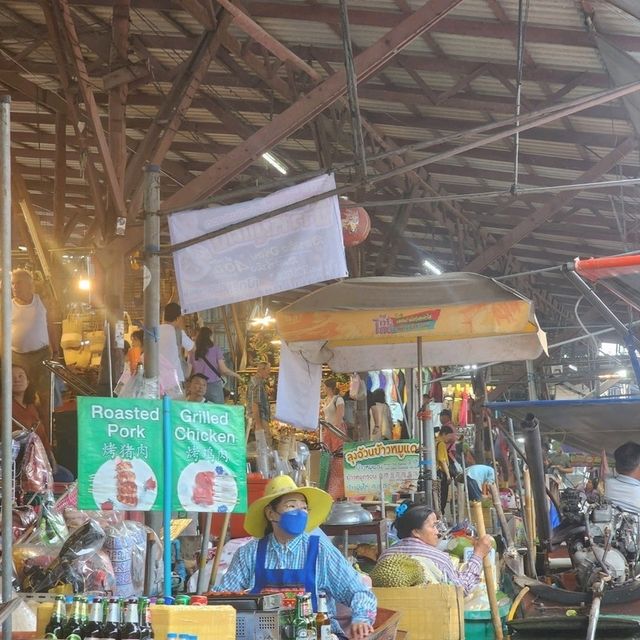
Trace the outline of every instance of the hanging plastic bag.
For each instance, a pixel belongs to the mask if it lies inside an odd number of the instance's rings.
[[[44,494],[51,491],[53,487],[53,474],[44,445],[38,435],[34,432],[20,431],[13,434],[14,440],[20,444],[20,450],[16,462],[16,483],[24,494]]]
[[[105,533],[96,521],[90,520],[72,533],[63,545],[57,558],[45,569],[37,569],[30,573],[25,572],[25,578],[23,582],[23,589],[27,591],[45,592],[59,585],[70,585],[73,592],[78,593],[86,591],[85,582],[87,571],[86,565],[102,547],[105,540]]]

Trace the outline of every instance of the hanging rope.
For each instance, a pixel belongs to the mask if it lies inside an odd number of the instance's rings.
[[[516,77],[515,126],[519,127],[520,123],[522,83],[524,59],[524,49],[526,18],[528,14],[529,6],[529,0],[526,0],[526,10],[524,6],[524,0],[519,0],[518,7],[518,25]],[[511,190],[512,194],[518,193],[519,167],[520,133],[521,131],[517,130],[514,137],[515,141],[514,156],[514,178]]]

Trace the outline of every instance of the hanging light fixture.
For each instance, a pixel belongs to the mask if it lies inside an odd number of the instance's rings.
[[[262,309],[262,302],[260,301],[255,304],[248,318],[248,325],[252,328],[258,330],[263,330],[268,328],[275,323],[275,318],[269,314],[269,308]]]

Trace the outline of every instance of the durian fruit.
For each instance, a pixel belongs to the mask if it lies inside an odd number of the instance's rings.
[[[424,572],[422,567],[418,561],[411,557],[404,554],[391,554],[378,561],[376,565],[370,573],[371,580],[374,587],[408,587],[418,585],[424,583]]]

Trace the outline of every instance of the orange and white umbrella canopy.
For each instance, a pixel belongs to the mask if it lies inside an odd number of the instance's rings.
[[[532,303],[513,290],[489,278],[474,273],[449,273],[444,275],[407,278],[379,277],[349,279],[328,285],[302,298],[276,314],[277,329],[280,336],[293,351],[300,352],[309,362],[326,363],[335,371],[375,370],[380,368],[413,367],[417,365],[416,339],[423,338],[423,365],[476,364],[485,362],[535,359],[546,351],[546,336],[537,323]]]

